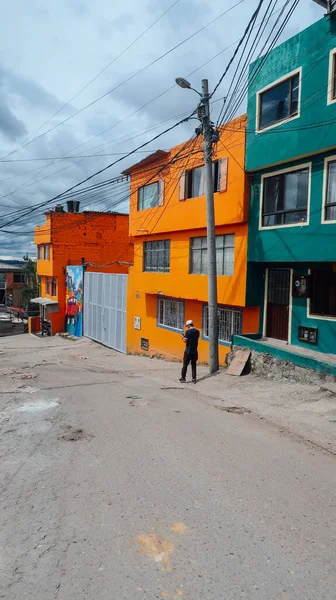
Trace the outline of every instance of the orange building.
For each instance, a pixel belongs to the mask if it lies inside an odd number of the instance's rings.
[[[85,270],[109,273],[128,273],[128,264],[109,264],[115,261],[129,263],[133,261],[133,245],[129,237],[129,219],[128,214],[96,212],[65,212],[61,205],[46,213],[46,223],[35,229],[34,241],[37,246],[37,272],[40,279],[40,296],[45,299],[53,301],[53,312],[49,319],[52,324],[52,334],[65,331],[66,303],[66,276],[67,268],[71,265],[84,265]],[[39,298],[41,306],[43,313],[43,303]],[[68,203],[71,211],[73,205]],[[45,313],[41,318],[47,318]],[[78,205],[74,203],[75,210]]]
[[[168,152],[158,151],[124,172],[131,177],[130,234],[134,240],[134,266],[129,270],[127,320],[127,344],[129,352],[158,354],[170,358],[181,357],[184,349],[181,334],[186,320],[190,318],[201,332],[199,347],[199,361],[208,362],[208,318],[207,309],[208,283],[206,274],[207,254],[206,223],[206,203],[204,194],[203,141],[201,137],[172,149]],[[213,158],[219,313],[220,363],[224,363],[226,354],[230,351],[230,342],[232,334],[257,332],[259,323],[259,307],[246,307],[247,238],[248,184],[244,169],[246,117],[240,117],[221,128],[219,141],[216,145]]]

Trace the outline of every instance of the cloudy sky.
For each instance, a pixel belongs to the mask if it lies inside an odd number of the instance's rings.
[[[201,78],[207,77],[213,88],[223,71],[257,4],[257,0],[245,0],[221,17],[222,13],[237,4],[238,0],[128,0],[122,2],[78,0],[34,0],[3,3],[0,25],[0,158],[0,225],[8,231],[22,231],[22,235],[0,232],[0,257],[20,256],[25,252],[35,256],[32,229],[44,221],[43,211],[39,211],[12,225],[6,225],[18,215],[17,211],[52,198],[151,138],[176,121],[175,117],[195,107],[197,96],[174,85],[175,76],[189,76],[194,87],[199,87]],[[279,41],[283,41],[322,17],[324,11],[311,0],[302,0]],[[149,151],[159,148],[168,148],[190,137],[195,125],[193,121],[174,130],[149,146]],[[100,197],[102,204],[90,204],[90,198],[86,198],[83,208],[101,208],[125,197],[125,187],[117,185],[108,195]],[[147,154],[139,153],[108,170],[102,178],[114,177],[129,165],[142,159]],[[216,21],[151,66],[147,66],[212,20]],[[118,59],[119,54],[159,18],[165,11],[169,11]],[[213,99],[224,97],[230,79],[229,73]],[[220,101],[213,105],[213,116],[221,106]],[[88,108],[84,108],[102,95],[106,96]],[[279,0],[275,11],[285,3]],[[238,112],[245,112],[244,103]],[[118,208],[125,209],[125,202]],[[97,153],[108,155],[97,157]]]

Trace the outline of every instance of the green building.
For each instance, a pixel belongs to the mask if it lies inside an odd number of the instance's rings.
[[[246,169],[249,173],[251,185],[250,194],[247,301],[249,305],[261,305],[260,330],[261,337],[293,345],[336,355],[336,13],[331,13],[290,39],[250,66],[247,121]]]

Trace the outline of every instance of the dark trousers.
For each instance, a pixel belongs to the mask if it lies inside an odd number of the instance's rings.
[[[185,351],[183,359],[183,365],[181,374],[181,378],[184,379],[186,378],[187,370],[189,363],[191,363],[192,371],[192,379],[196,381],[196,373],[197,355],[191,354],[187,354]]]

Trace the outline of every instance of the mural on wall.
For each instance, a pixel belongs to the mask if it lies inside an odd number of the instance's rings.
[[[80,337],[83,333],[82,328],[83,292],[83,279],[84,273],[83,266],[66,266],[66,329],[67,333]]]

